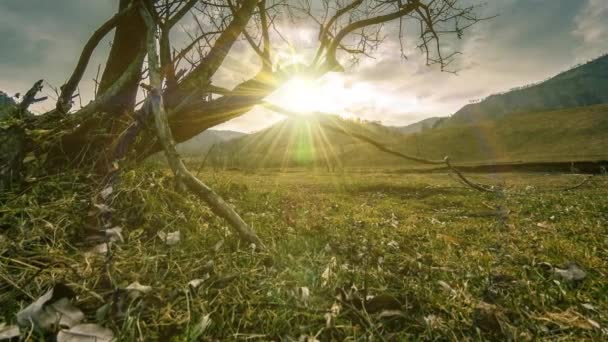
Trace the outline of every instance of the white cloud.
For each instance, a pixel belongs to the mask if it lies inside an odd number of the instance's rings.
[[[587,0],[587,4],[579,14],[575,18],[575,26],[574,35],[582,39],[585,44],[590,44],[604,43],[608,34],[608,1],[604,0]]]

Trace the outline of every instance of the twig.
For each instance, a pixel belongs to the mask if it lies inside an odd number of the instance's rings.
[[[561,189],[555,189],[558,191],[569,191],[577,189],[585,185],[589,182],[594,178],[594,175],[590,175],[592,176],[589,176],[579,183],[575,185]]]
[[[207,152],[202,161],[197,171],[196,177],[198,177],[202,171],[204,167],[209,156],[216,146],[216,144],[213,144]]]
[[[67,82],[61,86],[61,94],[58,99],[56,104],[56,108],[59,113],[65,114],[72,108],[72,100],[73,94],[77,87],[88,65],[93,52],[99,43],[111,30],[115,28],[118,24],[130,11],[139,6],[140,1],[132,1],[128,7],[111,18],[101,26],[98,30],[94,32],[85,45],[77,64],[72,74]]]
[[[18,107],[18,113],[20,117],[23,117],[27,111],[27,110],[31,104],[43,101],[49,97],[36,98],[36,96],[43,88],[43,80],[38,80],[27,92],[24,96]]]
[[[99,76],[101,68],[101,64],[98,64],[97,72],[95,77],[93,81],[94,81],[94,99],[97,99],[99,82]]]
[[[496,193],[497,191],[484,185],[478,184],[471,181],[466,178],[459,170],[452,166],[449,157],[446,156],[444,159],[445,163],[449,169],[453,171],[458,177],[461,180],[467,185],[472,188],[480,191],[485,192]]]

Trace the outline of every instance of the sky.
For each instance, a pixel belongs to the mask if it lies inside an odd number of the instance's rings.
[[[422,55],[413,48],[415,41],[405,39],[407,59],[400,58],[398,41],[390,35],[371,58],[362,59],[358,65],[348,67],[344,73],[331,73],[311,86],[295,82],[278,91],[269,99],[284,105],[307,105],[307,109],[333,112],[346,116],[378,121],[393,126],[407,125],[428,117],[450,115],[470,101],[526,84],[543,80],[580,63],[608,52],[608,0],[491,0],[480,10],[482,16],[499,16],[474,26],[458,41],[446,41],[461,52],[453,66],[458,72],[454,74],[441,72],[437,66],[426,66]],[[52,98],[56,95],[50,86],[59,87],[73,70],[82,47],[92,32],[114,13],[119,0],[0,0],[0,89],[8,94],[23,93],[38,79],[46,80],[45,94]],[[218,85],[229,86],[246,79],[254,70],[255,54],[243,45],[236,47],[214,80]],[[246,115],[217,127],[246,132],[257,131],[281,119],[280,115],[257,108]],[[109,36],[98,47],[81,85],[82,103],[86,104],[93,96],[96,71],[103,66],[110,44]],[[286,25],[285,34],[294,44],[289,54],[305,56],[315,42],[316,28]],[[33,108],[40,112],[53,107],[54,101],[50,100]],[[292,94],[304,89],[307,94],[294,99]],[[176,41],[184,40],[185,34],[176,32]]]

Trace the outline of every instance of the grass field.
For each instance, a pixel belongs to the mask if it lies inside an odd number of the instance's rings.
[[[14,324],[16,311],[44,293],[55,282],[63,282],[77,293],[76,305],[85,312],[88,320],[109,327],[123,340],[269,340],[296,341],[387,340],[602,340],[608,338],[608,178],[599,176],[577,191],[561,192],[554,189],[580,182],[583,176],[532,174],[474,175],[477,181],[504,184],[509,190],[503,195],[481,193],[465,188],[445,174],[348,173],[344,174],[294,172],[276,173],[205,172],[201,177],[235,206],[265,242],[267,250],[260,253],[241,243],[227,226],[194,198],[177,195],[165,170],[149,169],[125,173],[114,204],[113,221],[123,228],[124,243],[113,245],[111,259],[91,252],[81,239],[88,225],[93,189],[83,186],[76,174],[32,184],[29,193],[9,202],[0,211],[0,320]],[[587,273],[583,280],[566,280],[554,267],[564,267],[573,262]],[[137,297],[123,289],[134,281],[153,287],[151,291]],[[160,231],[181,233],[181,241],[169,247],[156,235]],[[196,289],[188,283],[196,278],[203,281]]]

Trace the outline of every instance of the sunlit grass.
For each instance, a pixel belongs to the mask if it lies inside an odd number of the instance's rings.
[[[235,208],[268,245],[268,252],[256,253],[240,242],[228,227],[195,198],[176,193],[166,170],[150,168],[126,173],[116,191],[119,195],[114,204],[113,220],[124,229],[125,243],[117,245],[109,269],[105,258],[85,256],[87,248],[78,243],[86,225],[88,203],[94,190],[70,175],[32,184],[32,193],[17,198],[1,209],[0,224],[4,226],[0,272],[33,296],[39,296],[55,281],[65,282],[79,294],[76,304],[87,314],[87,320],[111,327],[122,339],[185,340],[204,316],[209,314],[211,323],[202,336],[209,339],[297,340],[301,335],[318,335],[319,340],[375,339],[495,339],[602,340],[603,332],[585,323],[587,318],[606,326],[602,313],[608,310],[604,276],[608,271],[608,253],[603,235],[608,224],[607,179],[599,176],[593,186],[570,192],[528,193],[524,196],[498,196],[478,193],[458,186],[445,174],[351,173],[341,174],[295,170],[250,173],[205,171],[201,176]],[[403,316],[381,318],[379,312],[365,312],[344,306],[329,329],[324,316],[335,301],[335,289],[353,285],[370,296],[387,295],[400,300]],[[149,295],[123,303],[124,316],[108,316],[98,321],[95,310],[118,296],[109,279],[121,288],[135,280],[154,288]],[[577,182],[577,176],[505,174],[503,179],[510,185],[522,188],[532,183],[538,188],[553,188]],[[17,310],[31,301],[18,290],[0,282],[3,321],[11,323]],[[580,283],[568,283],[545,272],[542,262],[558,265],[574,261],[586,270],[589,276]],[[158,231],[180,231],[183,239],[177,246],[166,246],[156,235]],[[482,214],[501,204],[511,211],[506,221]],[[189,280],[210,276],[197,290],[187,288]],[[305,302],[296,294],[299,287],[309,288],[310,296]],[[480,302],[491,305],[493,312],[479,311]],[[574,321],[556,321],[559,317],[584,317]],[[215,263],[211,271],[204,266],[211,260]],[[322,276],[329,266],[331,271],[327,280]]]

